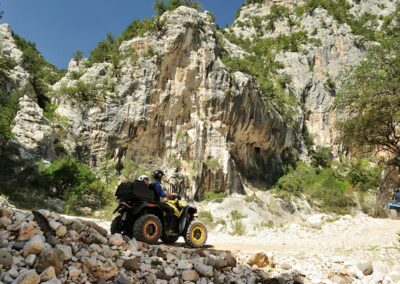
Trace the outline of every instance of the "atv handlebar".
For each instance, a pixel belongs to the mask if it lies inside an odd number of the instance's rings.
[[[168,200],[181,200],[181,196],[175,193],[169,193],[169,195],[167,197]]]

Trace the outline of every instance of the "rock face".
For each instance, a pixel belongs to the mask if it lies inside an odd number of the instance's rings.
[[[23,160],[36,160],[41,158],[49,160],[54,156],[54,133],[49,121],[43,116],[43,111],[36,102],[32,101],[28,96],[23,96],[19,102],[20,109],[15,118],[15,125],[12,130],[15,142],[17,143],[20,150],[20,155]]]
[[[294,148],[307,159],[303,134],[309,133],[316,146],[329,146],[337,153],[341,151],[334,126],[339,117],[332,104],[340,85],[340,74],[358,63],[372,43],[355,34],[348,24],[340,22],[325,9],[318,8],[306,13],[296,13],[295,9],[306,2],[301,0],[274,0],[243,7],[237,20],[225,33],[250,40],[276,38],[302,32],[307,36],[296,50],[283,49],[273,54],[275,61],[283,63],[277,74],[290,78],[284,89],[295,96],[299,113],[290,123],[283,118],[271,102],[262,100],[260,90],[252,76],[239,72],[233,72],[223,64],[222,55],[226,51],[230,57],[243,57],[248,53],[230,42],[216,27],[210,14],[185,7],[163,13],[155,27],[143,35],[120,43],[118,48],[119,62],[104,62],[89,64],[88,60],[71,60],[66,75],[51,87],[52,91],[48,95],[56,106],[55,121],[49,122],[36,102],[36,95],[28,80],[30,75],[23,68],[23,54],[17,47],[9,25],[0,25],[0,55],[14,60],[17,64],[10,72],[10,88],[27,90],[19,102],[20,109],[13,123],[14,144],[18,154],[6,156],[13,159],[33,162],[42,159],[51,160],[55,158],[54,146],[97,168],[111,159],[119,172],[129,160],[155,168],[168,169],[168,188],[184,197],[201,198],[205,192],[245,193],[244,180],[261,179],[273,184],[282,173],[284,164],[291,159]],[[395,11],[396,1],[384,0],[349,1],[351,15],[357,18],[369,13],[378,17],[374,29],[379,29],[383,22],[379,17],[384,17]],[[272,24],[268,17],[275,14],[273,7],[288,7],[288,15],[278,16]],[[61,237],[65,232],[63,227],[57,234]]]
[[[210,15],[185,7],[180,7],[174,11],[165,13],[161,20],[166,22],[162,33],[147,33],[145,37],[133,39],[122,43],[119,50],[124,60],[120,63],[119,71],[115,71],[110,63],[95,64],[87,70],[83,60],[80,65],[72,61],[67,75],[53,87],[55,91],[61,93],[55,100],[59,106],[56,112],[69,120],[71,133],[80,144],[72,144],[71,152],[85,157],[95,167],[109,150],[140,163],[151,161],[171,169],[172,177],[171,185],[175,191],[191,197],[197,197],[210,190],[231,193],[244,193],[241,175],[273,181],[281,174],[283,156],[295,139],[292,131],[272,106],[261,101],[258,89],[250,77],[240,72],[230,74],[219,58],[215,26]],[[89,85],[98,85],[106,81],[115,83],[115,90],[105,93],[104,102],[97,104],[85,104],[62,94],[63,87],[76,85],[78,80],[71,80],[71,73],[78,69],[83,74],[79,79]],[[132,54],[136,54],[139,58],[132,62]],[[122,146],[117,146],[119,140],[124,142]],[[112,73],[119,72],[117,79]],[[191,187],[191,191],[186,191],[187,186]]]
[[[262,4],[250,5],[243,7],[238,18],[230,29],[236,36],[253,39],[257,35],[263,38],[275,38],[300,32],[306,32],[309,41],[300,45],[299,51],[282,51],[277,54],[275,59],[283,64],[283,68],[278,73],[290,76],[291,82],[287,88],[293,92],[302,106],[302,111],[306,128],[313,137],[315,145],[332,147],[336,154],[340,150],[335,140],[337,136],[334,125],[338,118],[333,106],[333,103],[336,93],[340,88],[340,74],[358,63],[363,57],[370,43],[361,36],[353,33],[351,27],[345,23],[339,23],[326,9],[316,8],[313,12],[300,15],[295,13],[295,8],[302,5],[307,1],[297,0],[266,1]],[[366,1],[348,1],[351,7],[348,12],[358,19],[366,13],[378,16],[385,16],[395,11],[396,7],[395,1],[383,0],[368,0]],[[267,17],[272,14],[272,8],[282,6],[289,8],[289,17],[280,16],[273,22],[272,27]],[[251,20],[256,17],[262,20],[257,28]]]

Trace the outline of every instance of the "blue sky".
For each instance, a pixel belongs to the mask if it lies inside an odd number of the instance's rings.
[[[49,62],[60,68],[66,68],[69,61],[74,51],[82,50],[86,56],[107,33],[111,32],[115,35],[120,34],[132,20],[153,17],[153,0],[36,0],[0,0],[0,9],[6,13],[0,23],[9,23],[14,31],[30,41],[35,42],[37,47]],[[217,23],[222,27],[232,23],[236,10],[240,7],[244,0],[200,0],[202,8],[213,12],[217,18]]]

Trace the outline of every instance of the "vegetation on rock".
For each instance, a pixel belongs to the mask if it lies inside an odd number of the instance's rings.
[[[344,114],[343,121],[338,123],[338,128],[341,135],[341,141],[354,152],[359,154],[375,152],[390,153],[389,162],[399,166],[400,164],[400,135],[399,131],[400,119],[400,35],[383,40],[381,45],[373,47],[369,50],[365,60],[360,63],[347,78],[342,91],[336,100],[338,110]]]
[[[277,185],[272,190],[280,196],[286,198],[290,198],[302,195],[308,197],[311,202],[320,207],[320,209],[327,212],[342,213],[348,213],[355,204],[355,198],[354,194],[358,192],[376,191],[381,179],[380,175],[381,167],[373,166],[367,161],[348,161],[344,159],[343,162],[324,162],[325,168],[320,165],[316,167],[308,165],[304,162],[299,162],[293,167],[289,167],[286,174],[278,180]]]
[[[177,8],[181,6],[185,6],[199,10],[198,9],[200,8],[200,4],[198,2],[190,0],[167,0],[169,1],[161,0],[156,0],[154,3],[154,9],[157,16],[161,16],[164,12],[169,11],[175,10]]]

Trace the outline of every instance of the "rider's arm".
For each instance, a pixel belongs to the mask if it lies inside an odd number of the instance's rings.
[[[163,190],[161,184],[157,183],[156,183],[154,187],[157,192],[161,197],[165,197],[167,196],[165,192]]]

